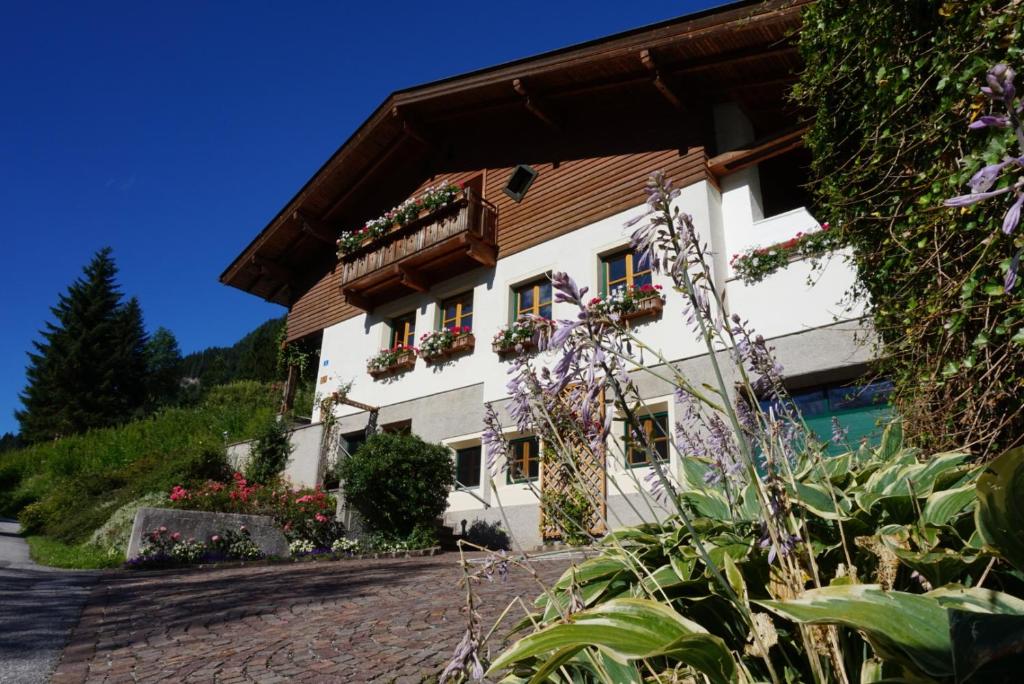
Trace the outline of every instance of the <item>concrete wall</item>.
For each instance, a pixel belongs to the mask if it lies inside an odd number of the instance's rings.
[[[320,457],[320,449],[323,432],[323,423],[314,423],[293,429],[289,439],[293,449],[286,466],[283,476],[295,487],[312,487],[318,484],[318,472]],[[243,471],[251,455],[251,448],[255,441],[246,441],[232,444],[227,446],[227,456],[229,464],[234,469]]]
[[[212,535],[237,530],[243,525],[266,556],[288,557],[289,553],[287,539],[271,517],[265,516],[158,508],[142,507],[136,513],[126,555],[127,561],[138,557],[144,545],[144,536],[162,526],[167,528],[168,533],[180,533],[185,540],[190,538],[206,543]]]

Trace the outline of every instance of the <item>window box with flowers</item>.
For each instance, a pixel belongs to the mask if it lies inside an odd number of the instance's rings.
[[[339,259],[344,259],[386,235],[394,229],[405,227],[438,214],[465,197],[465,190],[462,186],[445,181],[437,186],[428,188],[418,197],[409,199],[380,216],[369,221],[361,228],[343,232],[336,242],[338,250],[337,255]]]
[[[372,377],[379,378],[411,370],[415,365],[418,351],[415,347],[398,344],[391,348],[382,350],[367,362],[367,371]]]
[[[475,337],[468,326],[454,326],[444,329],[426,333],[420,337],[419,354],[428,363],[438,362],[460,354],[472,352],[475,345]]]
[[[645,284],[638,287],[628,287],[616,290],[606,297],[595,297],[589,301],[589,309],[596,317],[610,319],[614,317],[621,321],[626,321],[646,317],[660,316],[664,306],[665,298],[661,291],[662,285]]]
[[[782,242],[763,247],[752,248],[740,253],[731,255],[730,265],[734,275],[748,285],[756,284],[773,274],[787,267],[791,262],[802,259],[818,260],[842,246],[839,235],[830,229],[829,222],[821,223],[821,230],[809,233],[798,232],[794,237]]]
[[[537,347],[534,338],[539,326],[551,322],[547,319],[541,319],[534,317],[525,317],[501,328],[492,339],[492,348],[495,353],[502,355],[531,351]]]

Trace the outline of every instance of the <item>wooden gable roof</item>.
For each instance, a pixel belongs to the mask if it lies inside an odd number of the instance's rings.
[[[769,132],[793,123],[793,112],[786,112],[785,93],[801,63],[792,36],[799,27],[801,6],[812,0],[769,0],[740,2],[533,57],[399,91],[390,95],[294,196],[221,275],[220,281],[287,307],[330,270],[335,260],[334,239],[341,229],[358,225],[400,202],[427,177],[525,163],[557,162],[603,155],[705,147],[713,151],[710,106],[723,101],[739,101],[759,132]]]

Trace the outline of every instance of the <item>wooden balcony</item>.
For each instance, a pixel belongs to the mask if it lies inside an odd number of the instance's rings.
[[[415,292],[425,292],[435,283],[481,266],[494,266],[497,258],[497,212],[493,205],[480,197],[473,189],[467,189],[466,195],[449,205],[395,229],[381,238],[368,242],[356,251],[341,258],[341,289],[347,301],[369,313],[378,304]]]

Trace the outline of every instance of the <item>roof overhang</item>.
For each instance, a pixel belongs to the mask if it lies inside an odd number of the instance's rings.
[[[786,111],[785,95],[801,62],[792,38],[800,24],[800,8],[813,0],[770,0],[740,2],[513,62],[395,92],[387,98],[278,213],[221,275],[220,281],[287,307],[335,265],[334,237],[344,228],[357,226],[404,199],[424,179],[438,174],[515,165],[521,162],[560,161],[600,155],[712,145],[711,105],[726,101],[738,101],[762,134],[793,124],[794,114]]]

